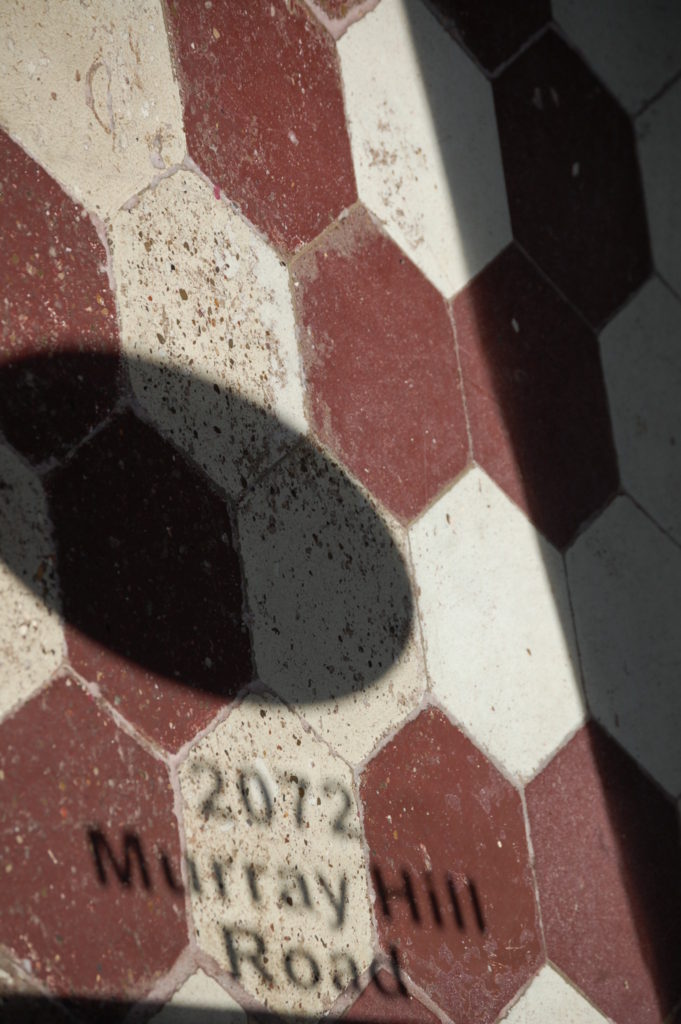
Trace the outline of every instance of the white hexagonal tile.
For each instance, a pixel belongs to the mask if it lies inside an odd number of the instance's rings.
[[[491,86],[469,58],[447,34],[419,0],[382,0],[378,7],[349,29],[339,43],[348,120],[360,199],[384,222],[387,231],[427,276],[447,296],[458,290],[512,239]]]
[[[200,969],[187,979],[162,1010],[151,1018],[154,1024],[210,1024],[219,1020],[225,1024],[246,1024],[246,1013],[232,997],[215,981]]]
[[[601,334],[601,352],[622,482],[628,492],[657,521],[681,543],[681,360],[681,305],[676,297],[654,277]]]
[[[334,463],[307,445],[288,456],[264,478],[239,509],[239,533],[252,625],[255,659],[259,678],[297,708],[336,751],[355,763],[368,755],[382,735],[399,723],[415,705],[427,684],[407,564],[403,530],[368,500]]]
[[[634,112],[651,99],[681,70],[681,6],[674,0],[603,0],[596,3],[586,3],[582,0],[552,0],[553,17],[626,110]]]
[[[194,746],[180,772],[187,842],[192,909],[199,945],[270,1009],[313,1014],[326,1009],[353,978],[367,968],[372,959],[369,899],[360,834],[360,821],[349,768],[305,730],[298,716],[281,704],[253,696],[234,709],[225,722]]]
[[[0,9],[0,75],[4,82],[0,97],[0,124],[80,202],[103,216],[108,216],[163,169],[182,160],[186,150],[179,93],[171,65],[160,0],[120,0],[113,6],[103,0],[91,0],[86,4],[38,4],[17,0],[7,0]]]
[[[504,1024],[546,1024],[551,1020],[561,1024],[607,1024],[607,1019],[570,985],[550,966],[546,964],[537,975],[522,996],[503,1018]]]
[[[643,113],[636,122],[638,145],[654,262],[661,275],[675,290],[677,294],[681,294],[681,146],[677,143],[681,133],[681,80],[677,82]]]
[[[519,779],[527,780],[583,720],[584,710],[574,653],[574,641],[562,559],[556,550],[540,536],[524,515],[481,470],[471,469],[409,531],[426,653],[426,663],[437,695],[483,750]]]
[[[678,624],[681,601],[681,550],[627,498],[618,498],[577,541],[567,554],[567,569],[588,704],[593,715],[673,796],[681,792],[681,759],[678,752],[681,729],[681,635]]]
[[[49,678],[62,661],[65,651],[64,637],[58,614],[58,591],[55,573],[54,547],[44,493],[38,479],[11,450],[0,444],[0,716],[26,699]]]
[[[282,454],[290,440],[306,430],[301,380],[287,269],[228,203],[215,197],[213,190],[193,172],[180,171],[146,192],[132,210],[118,212],[111,225],[113,263],[117,282],[123,351],[131,358],[130,371],[135,394],[152,419],[232,495],[240,493],[249,482]]]

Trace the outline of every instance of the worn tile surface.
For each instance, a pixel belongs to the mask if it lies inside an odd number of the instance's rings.
[[[330,1004],[347,984],[369,966],[372,956],[366,873],[360,840],[360,823],[350,770],[307,731],[300,719],[283,705],[253,698],[236,707],[226,721],[194,747],[181,772],[194,921],[199,944],[270,1009],[318,1013]]]
[[[681,663],[677,610],[681,593],[677,383],[681,377],[678,8],[667,0],[527,0],[518,6],[495,0],[152,0],[51,5],[9,0],[0,11],[0,869],[0,1018],[34,1022],[246,1021],[275,1014],[286,1024],[311,1024],[320,1015],[393,1024],[671,1023],[678,1006]]]
[[[0,133],[0,303],[3,312],[0,330],[0,384],[4,398],[0,406],[0,428],[12,445],[33,462],[39,463],[65,454],[109,412],[117,397],[118,345],[115,304],[106,270],[106,252],[86,211],[73,202],[49,175],[6,135]]]
[[[187,941],[183,896],[179,888],[179,841],[167,769],[124,734],[68,674],[54,682],[2,724],[1,784],[3,791],[2,861],[4,878],[1,921],[2,942],[57,994],[95,996],[145,994],[154,979],[169,969]]]
[[[113,266],[119,285],[119,303],[124,349],[130,360],[130,373],[135,395],[157,424],[200,463],[231,495],[237,495],[284,451],[292,433],[304,432],[303,404],[287,272],[274,253],[198,175],[182,171],[147,192],[132,211],[121,211],[112,223]]]
[[[520,796],[461,732],[438,709],[429,709],[403,728],[395,740],[383,748],[363,773],[361,791],[374,887],[374,907],[382,946],[399,948],[409,975],[454,1019],[493,1021],[515,990],[529,978],[541,959],[539,931]]]
[[[160,0],[122,0],[113,10],[102,0],[83,5],[36,5],[18,0],[11,0],[3,6],[0,27],[3,40],[0,61],[4,85],[0,99],[0,122],[76,199],[103,216],[110,215],[165,168],[181,161],[185,152],[180,99],[172,71]]]
[[[337,56],[329,38],[303,6],[259,0],[197,7],[192,17],[187,16],[182,4],[170,0],[167,8],[184,100],[184,112],[189,152],[211,179],[277,247],[292,250],[309,241],[356,199],[355,184],[344,112]]]
[[[560,557],[480,469],[467,472],[409,531],[428,668],[436,694],[487,753],[518,777],[528,779],[584,717],[565,577]]]
[[[643,774],[619,746],[595,725],[582,729],[527,788],[527,801],[543,924],[548,956],[605,1014],[619,1022],[663,1021],[679,999],[680,989],[677,969],[681,915],[681,845],[674,806]]]
[[[359,207],[293,264],[297,311],[302,329],[301,344],[312,424],[318,436],[388,509],[403,520],[412,519],[465,466],[468,456],[468,442],[452,328],[442,297],[363,210]]]
[[[383,0],[377,8],[351,27],[339,43],[347,111],[360,199],[385,225],[387,231],[445,296],[455,292],[511,239],[490,84],[465,54],[444,32],[419,0]]]

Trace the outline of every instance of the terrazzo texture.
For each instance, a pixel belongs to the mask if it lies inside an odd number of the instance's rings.
[[[419,1024],[674,1024],[681,1013],[681,773],[679,475],[681,340],[678,12],[672,3],[528,0],[514,16],[497,0],[216,0],[187,7],[172,0],[48,7],[12,0],[0,11],[0,872],[0,1020],[212,1023],[333,1020]]]

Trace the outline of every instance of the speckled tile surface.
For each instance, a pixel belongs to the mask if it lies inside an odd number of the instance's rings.
[[[370,1024],[672,1024],[680,1015],[681,883],[680,405],[681,361],[681,204],[678,137],[681,58],[678,9],[672,2],[529,0],[513,9],[497,0],[152,0],[49,5],[9,0],[0,9],[0,1013],[1,1023],[264,1024],[343,1019]]]

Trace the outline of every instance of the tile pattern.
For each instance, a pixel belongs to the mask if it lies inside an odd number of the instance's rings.
[[[468,460],[468,441],[452,327],[440,294],[384,234],[360,206],[294,263],[294,282],[299,323],[302,327],[301,348],[309,397],[310,418],[317,435],[391,512],[406,522],[418,514],[447,483],[459,474]]]
[[[623,3],[602,33],[612,5],[532,0],[508,16],[508,4],[429,0],[233,0],[186,6],[160,0],[44,10],[16,1],[0,12],[0,222],[0,391],[0,828],[2,1009],[14,1019],[121,1019],[141,996],[168,1019],[206,1000],[236,1020],[267,1012],[461,1024],[557,1020],[661,1023],[679,1000],[678,675],[679,537],[676,467],[678,348],[678,54],[671,5]]]
[[[0,34],[3,40],[1,66],[4,85],[0,99],[0,123],[79,202],[104,218],[112,214],[135,193],[147,186],[159,173],[183,160],[185,147],[180,100],[171,65],[161,0],[120,0],[113,18],[106,0],[97,0],[79,7],[56,5],[40,9],[22,0],[8,0],[0,15]]]
[[[117,397],[117,363],[118,337],[115,303],[106,270],[106,252],[86,211],[73,202],[49,175],[6,135],[0,134],[0,194],[3,214],[0,229],[0,300],[4,312],[0,329],[0,381],[4,398],[0,408],[0,426],[7,440],[33,463],[40,463],[64,455],[109,412]],[[55,350],[69,358],[52,360]]]
[[[461,732],[437,709],[428,709],[407,725],[369,764],[362,776],[361,791],[374,889],[374,906],[382,947],[399,947],[407,973],[455,1020],[467,1018],[473,1006],[478,1022],[494,1021],[507,1001],[536,969],[542,956],[537,915],[520,796]]]
[[[167,10],[183,95],[189,153],[216,184],[277,247],[292,251],[309,241],[356,199],[356,193],[336,53],[331,41],[302,6],[264,0],[199,6],[189,19],[180,3],[170,0]],[[228,67],[226,75],[217,71]]]
[[[557,546],[566,546],[582,523],[608,501],[618,487],[618,474],[596,337],[516,246],[510,246],[453,300],[452,309],[461,362],[475,459],[525,512],[539,529]]]
[[[677,967],[681,936],[681,890],[679,830],[674,807],[612,739],[594,725],[582,729],[527,788],[527,801],[543,924],[548,956],[606,1015],[618,1021],[662,1021],[673,1008],[681,995]]]
[[[2,724],[1,756],[3,797],[2,857],[4,880],[2,895],[2,939],[16,957],[60,995],[92,996],[143,996],[156,978],[169,969],[187,941],[184,904],[180,881],[179,840],[167,767],[144,751],[68,674],[57,679]]]
[[[480,71],[440,28],[420,0],[385,0],[348,31],[339,44],[347,113],[360,200],[383,222],[388,233],[444,295],[452,295],[510,240],[509,216],[502,175],[491,88]],[[376,53],[391,53],[391,60],[376,60]]]
[[[494,83],[495,101],[514,237],[575,306],[595,326],[613,314],[650,272],[648,235],[632,127],[625,114],[577,54],[553,32],[548,32],[515,60]]]
[[[70,664],[85,678],[97,684],[115,707],[148,737],[175,751],[208,723],[220,705],[253,678],[249,633],[244,622],[244,600],[240,565],[234,545],[228,507],[202,474],[182,461],[176,450],[130,412],[114,419],[76,452],[74,457],[50,475],[46,486],[53,525]]]

